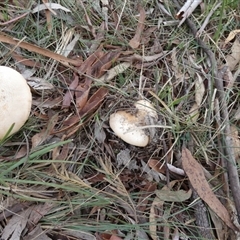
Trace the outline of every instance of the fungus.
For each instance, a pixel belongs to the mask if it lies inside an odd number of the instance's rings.
[[[134,115],[125,111],[117,111],[117,112],[110,115],[109,125],[116,135],[124,141],[130,144],[135,146],[144,147],[149,143],[150,139],[149,135],[146,132],[142,127],[149,124],[148,123],[145,116],[150,117],[157,119],[157,112],[149,102],[145,100],[140,100],[134,104],[137,109],[137,113]]]
[[[0,107],[1,111],[0,118],[0,140],[4,138],[8,132],[8,136],[13,134],[17,132],[24,124],[28,118],[30,113],[32,101],[32,97],[30,89],[26,81],[22,75],[15,70],[9,67],[4,66],[0,66]]]

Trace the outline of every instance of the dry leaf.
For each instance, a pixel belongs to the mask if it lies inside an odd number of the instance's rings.
[[[88,78],[86,78],[84,82],[79,84],[76,89],[75,93],[76,101],[76,105],[79,111],[84,107],[87,101],[89,93],[91,86],[92,81]]]
[[[192,123],[193,121],[194,123],[197,122],[199,115],[199,107],[197,103],[194,103],[189,111],[188,118],[190,118]]]
[[[134,54],[130,56],[126,56],[121,58],[122,61],[131,62],[135,61],[146,62],[151,62],[156,60],[164,56],[167,52],[168,51],[164,51],[162,52],[154,55],[148,56],[143,56],[136,54]]]
[[[175,78],[180,81],[182,81],[184,77],[184,75],[181,70],[179,65],[179,61],[176,56],[177,54],[176,48],[177,50],[176,46],[175,48],[173,48],[171,56],[172,64],[172,69],[175,75]]]
[[[96,140],[100,143],[104,143],[104,142],[106,138],[106,134],[104,130],[102,125],[104,124],[100,123],[97,119],[94,124],[94,136]]]
[[[231,49],[232,53],[231,54],[226,56],[226,65],[229,67],[230,71],[234,70],[237,64],[239,63],[240,59],[240,42],[238,38],[236,38],[233,44]]]
[[[83,116],[90,113],[96,109],[101,103],[104,99],[108,92],[108,89],[102,87],[98,89],[89,99],[82,110],[79,112],[80,116]]]
[[[30,77],[26,78],[27,80],[27,82],[32,88],[33,89],[37,91],[42,90],[49,90],[54,89],[54,87],[51,83],[46,80],[42,78],[34,77]]]
[[[55,3],[43,3],[45,4],[40,4],[35,7],[32,11],[32,13],[34,13],[44,10],[49,9],[47,10],[52,9],[58,9],[62,10],[66,12],[70,12],[72,11],[68,9],[59,4]]]
[[[121,63],[112,68],[106,72],[103,76],[98,79],[101,82],[108,82],[114,78],[116,76],[122,73],[126,70],[131,66],[131,63],[126,62],[122,62],[124,63]]]
[[[52,238],[50,238],[46,235],[45,230],[44,232],[39,224],[34,228],[34,229],[25,236],[24,235],[23,240],[34,240],[32,239],[37,240],[52,240]]]
[[[29,206],[33,204],[33,202],[29,202],[19,203],[17,200],[10,197],[7,198],[1,202],[1,206],[0,221],[2,221],[8,218],[13,215],[17,215],[20,212],[28,208],[29,208]]]
[[[16,215],[15,215],[10,219],[5,227],[2,232],[1,239],[2,240],[20,240],[21,236],[22,233],[25,228],[28,221],[29,215],[30,215],[32,211],[32,207],[29,207],[29,208]]]
[[[84,73],[82,74],[86,73],[89,68],[91,68],[91,67],[96,60],[100,58],[104,55],[104,52],[102,50],[102,46],[101,46],[92,54],[82,63],[81,64],[79,68],[78,67],[79,73]]]
[[[231,218],[226,208],[225,207],[214,194],[205,178],[204,173],[202,167],[193,157],[191,153],[188,149],[184,147],[182,150],[182,160],[183,168],[185,171],[193,187],[198,194],[200,198],[208,204],[208,205],[215,213],[218,216],[225,222],[227,226],[236,231],[238,231],[238,229],[233,224],[231,220]]]
[[[77,87],[79,82],[79,78],[77,74],[75,74],[74,79],[71,84],[70,83],[69,89],[66,93],[63,98],[62,107],[63,108],[70,107],[72,100],[73,102],[74,91],[71,90],[75,90]]]
[[[53,203],[47,202],[45,203],[39,203],[33,206],[32,205],[32,210],[29,216],[29,218],[28,220],[31,225],[34,226],[39,223],[40,220],[52,209],[53,205]]]
[[[50,51],[51,50],[44,49],[35,45],[25,42],[21,40],[16,40],[16,38],[14,38],[5,34],[0,34],[0,42],[2,42],[6,43],[26,49],[30,52],[34,52],[50,58],[55,60],[61,63],[66,66],[68,66],[69,63],[73,65],[74,66],[79,66],[79,61],[65,57],[61,55]]]
[[[123,240],[123,239],[113,234],[105,233],[100,233],[99,236],[101,240]]]
[[[98,59],[94,63],[91,68],[91,69],[87,71],[88,74],[93,77],[98,78],[102,76],[111,66],[118,58],[120,54],[120,52],[118,51],[110,51],[102,56]]]
[[[230,41],[234,39],[237,34],[240,33],[240,29],[235,30],[231,31],[225,41],[225,44],[229,43]]]
[[[149,168],[150,167],[156,171],[157,172],[164,174],[166,173],[166,169],[165,164],[161,163],[159,160],[151,159],[148,161]]]
[[[58,96],[60,97],[57,97],[53,99],[47,99],[44,101],[41,99],[37,99],[32,101],[32,105],[37,107],[37,108],[41,109],[41,112],[43,112],[42,114],[44,114],[44,112],[41,108],[45,108],[49,109],[60,106],[62,101],[62,96]],[[47,119],[49,118],[45,116],[47,115],[42,115],[43,116],[37,115],[42,119],[48,120]]]
[[[162,210],[161,212],[163,212],[163,208],[164,202],[162,201],[157,197],[155,197],[151,205],[149,217],[149,231],[150,235],[153,240],[159,240],[158,234],[157,231],[157,225],[158,227],[157,219],[159,219],[163,216],[162,215],[161,213],[156,213],[157,211]]]
[[[240,118],[240,107],[239,105],[234,115],[234,119],[237,120],[239,120]]]
[[[34,149],[38,146],[42,144],[43,142],[52,137],[51,135],[50,137],[51,132],[53,131],[54,127],[56,124],[58,120],[58,113],[54,115],[48,120],[47,126],[43,128],[40,132],[35,134],[32,138],[31,140],[32,144],[32,149]]]
[[[238,130],[236,126],[232,125],[230,128],[231,132],[231,136],[229,137],[231,137],[234,149],[235,158],[237,163],[240,164],[240,140],[238,134]]]
[[[191,196],[192,195],[192,191],[190,188],[187,192],[183,190],[172,191],[169,189],[163,189],[159,190],[156,190],[155,192],[158,198],[163,201],[172,202],[182,202],[188,200]]]
[[[138,48],[140,44],[141,36],[144,29],[144,23],[146,16],[145,10],[141,7],[140,8],[140,13],[139,20],[136,31],[135,36],[130,40],[129,45],[134,49]]]
[[[195,101],[198,106],[200,106],[202,102],[205,92],[205,88],[202,77],[197,73],[196,72],[197,77],[195,81]]]

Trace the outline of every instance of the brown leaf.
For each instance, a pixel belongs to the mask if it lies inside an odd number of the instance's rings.
[[[76,89],[75,93],[76,101],[76,105],[79,111],[84,107],[87,101],[89,93],[91,86],[92,81],[88,78],[86,78],[86,79],[83,83],[79,84],[77,88]]]
[[[100,58],[93,64],[90,72],[89,73],[90,76],[98,78],[102,76],[112,65],[118,58],[120,54],[120,52],[118,51],[112,51],[105,54]]]
[[[80,73],[86,73],[88,69],[92,66],[95,61],[100,58],[104,55],[104,52],[102,50],[102,45],[92,54],[82,63],[78,69]]]
[[[202,167],[193,157],[191,153],[188,149],[184,147],[182,150],[182,160],[183,168],[185,171],[193,187],[196,191],[202,200],[206,202],[210,208],[214,211],[216,215],[224,221],[228,227],[232,228],[233,230],[238,231],[237,227],[233,225],[229,214],[227,210],[224,206],[215,195],[209,185],[206,179],[205,178],[204,173]]]
[[[135,36],[130,40],[129,45],[133,48],[135,49],[139,47],[140,43],[141,36],[144,29],[144,23],[146,16],[145,10],[141,7],[140,8],[140,15],[139,20],[136,31]]]
[[[73,74],[76,76],[74,76],[74,80],[72,82],[69,87],[69,89],[66,93],[63,98],[62,107],[63,108],[70,107],[70,105],[73,100],[73,98],[74,92],[70,90],[75,90],[77,87],[79,82],[79,78],[77,74]]]
[[[161,163],[159,160],[151,159],[148,161],[149,168],[150,167],[157,172],[164,174],[166,173],[166,169],[165,164]]]
[[[84,116],[84,115],[88,114],[96,109],[101,103],[104,99],[108,92],[108,89],[101,87],[93,94],[87,102],[83,109],[79,112],[80,116]]]
[[[100,236],[102,240],[121,240],[123,239],[113,234],[105,233],[101,233]]]
[[[70,143],[68,143],[64,145],[63,146],[60,152],[57,156],[53,156],[52,159],[57,160],[62,160],[62,161],[66,160],[69,156],[70,147]],[[53,152],[54,154],[54,149]]]

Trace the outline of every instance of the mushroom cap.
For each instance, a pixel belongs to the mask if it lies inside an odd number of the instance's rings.
[[[146,100],[140,100],[138,101],[134,104],[138,111],[138,114],[142,116],[139,117],[144,117],[146,115],[155,119],[158,119],[158,115],[156,110],[150,102]]]
[[[11,127],[14,123],[14,125],[9,135],[11,135],[19,130],[24,124],[28,118],[30,113],[32,101],[32,97],[30,89],[25,79],[20,73],[13,69],[9,67],[4,66],[0,66],[0,141],[4,137]]]
[[[118,111],[118,112],[111,114],[110,117],[109,123],[111,128],[119,138],[128,143],[135,146],[144,147],[149,143],[149,138],[146,134],[142,129],[138,128],[138,125],[139,119],[135,116],[131,114],[124,111]]]

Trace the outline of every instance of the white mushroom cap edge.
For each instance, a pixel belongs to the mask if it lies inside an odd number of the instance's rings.
[[[4,66],[0,66],[0,126],[0,140],[4,138],[6,134],[10,129],[13,124],[14,125],[9,135],[17,132],[24,124],[29,117],[32,103],[32,97],[30,89],[25,79],[20,73],[13,69],[9,67]]]

